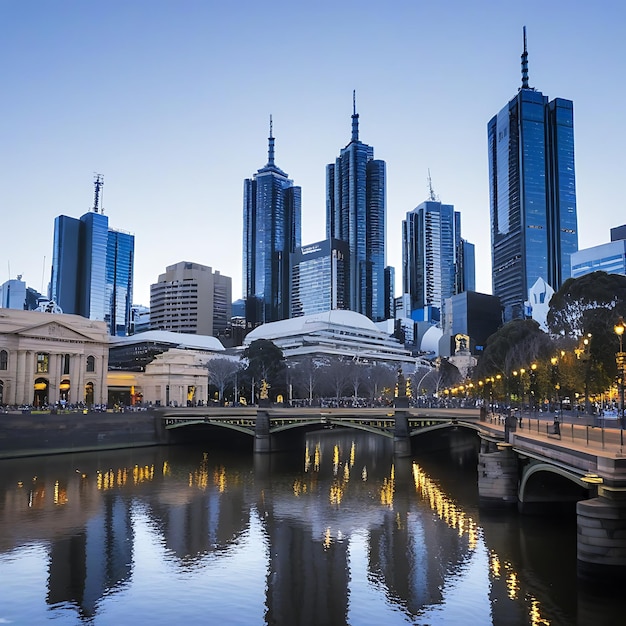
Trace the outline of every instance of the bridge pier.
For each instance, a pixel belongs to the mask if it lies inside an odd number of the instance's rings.
[[[596,477],[597,489],[596,497],[578,502],[576,507],[578,532],[577,541],[578,574],[581,579],[605,585],[621,583],[626,578],[626,488],[621,479],[626,472],[626,459],[613,460],[614,467],[605,480]],[[587,482],[591,482],[594,478],[588,478]]]
[[[395,423],[393,444],[394,456],[399,457],[409,457],[411,454],[411,444],[409,430],[408,415],[407,411],[401,410],[394,410],[394,419]]]
[[[506,507],[517,504],[518,498],[518,458],[508,443],[495,443],[482,439],[478,462],[478,487],[480,504],[491,507]]]
[[[269,412],[262,410],[258,410],[256,416],[254,443],[254,453],[267,453],[272,452],[270,428],[270,421]]]

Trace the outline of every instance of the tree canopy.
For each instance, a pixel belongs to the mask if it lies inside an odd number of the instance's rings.
[[[253,378],[259,381],[264,380],[269,383],[274,381],[285,366],[284,356],[282,350],[271,341],[266,339],[259,339],[252,342],[244,351],[242,357],[248,361],[247,370],[248,374]]]

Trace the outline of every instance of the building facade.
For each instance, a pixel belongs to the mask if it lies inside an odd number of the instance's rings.
[[[349,248],[346,242],[335,239],[328,239],[316,243],[301,247],[292,255],[291,268],[292,275],[291,282],[291,302],[290,317],[295,317],[328,311],[335,309],[348,309],[347,279],[349,270]]]
[[[77,219],[62,215],[55,219],[51,278],[49,298],[59,306],[64,313],[80,315],[93,320],[105,321],[111,335],[120,336],[128,334],[130,328],[133,284],[134,252],[134,235],[109,228],[107,216],[94,210]]]
[[[301,191],[275,163],[274,138],[270,119],[268,163],[251,178],[244,180],[243,236],[243,294],[246,301],[246,315],[248,326],[253,327],[259,324],[288,318],[290,303],[290,257],[301,245]]]
[[[190,262],[179,262],[166,268],[166,272],[158,276],[158,282],[150,286],[150,327],[154,329],[201,335],[217,335],[225,331],[230,322],[232,302],[232,279],[215,271],[210,267]]]
[[[335,163],[327,165],[327,205],[326,209],[327,237],[347,241],[350,251],[348,288],[349,292],[349,309],[362,314],[374,321],[385,320],[385,230],[386,208],[385,181],[385,161],[374,159],[374,148],[359,140],[358,122],[359,118],[353,102],[352,134],[350,143],[342,149]]]
[[[3,309],[0,313],[0,405],[30,405],[36,407],[73,404],[106,404],[107,398],[108,336],[106,324],[102,321],[88,320],[81,316],[30,311]]]
[[[27,290],[25,282],[21,280],[21,275],[17,275],[17,279],[10,279],[1,285],[0,286],[0,308],[25,309],[26,307]]]
[[[574,157],[573,102],[558,98],[551,101],[539,91],[529,87],[526,36],[524,28],[524,50],[522,56],[522,86],[518,93],[488,124],[488,150],[493,283],[493,294],[500,298],[504,311],[504,321],[524,317],[524,305],[529,289],[540,277],[556,291],[570,275],[570,255],[578,250]]]
[[[432,198],[408,213],[402,224],[403,257],[403,292],[410,295],[411,317],[417,321],[440,322],[444,300],[475,284],[473,246],[461,238],[460,213],[454,210],[454,206],[444,204]]]

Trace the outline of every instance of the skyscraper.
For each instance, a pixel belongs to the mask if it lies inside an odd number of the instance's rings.
[[[102,212],[98,204],[102,179],[99,175],[96,179],[96,190],[93,210],[77,219],[62,215],[55,218],[51,282],[49,297],[66,313],[80,315],[87,318],[106,322],[111,335],[123,336],[129,332],[132,298],[134,258],[134,235],[109,228],[108,219]]]
[[[530,288],[541,278],[556,291],[570,275],[570,255],[578,249],[574,157],[573,102],[558,98],[551,101],[539,91],[529,86],[526,32],[524,27],[524,47],[522,57],[522,84],[518,93],[488,124],[489,175],[493,282],[493,294],[499,297],[503,305],[505,321],[524,317],[524,306]]]
[[[246,315],[248,326],[253,327],[259,324],[288,318],[290,301],[290,256],[301,244],[301,188],[293,185],[293,181],[275,164],[272,121],[270,116],[268,163],[251,178],[244,181],[243,238],[243,293],[246,300]]]
[[[365,315],[374,321],[385,320],[385,161],[374,159],[374,148],[359,141],[358,124],[359,116],[356,112],[355,98],[353,93],[352,135],[350,143],[342,149],[335,163],[327,165],[327,237],[347,241],[350,250],[348,287],[350,309]]]
[[[346,281],[348,270],[349,251],[347,242],[334,239],[322,241],[299,248],[292,256],[292,267],[291,306],[290,317],[298,317],[338,309],[347,309],[347,298]]]
[[[443,302],[455,294],[474,287],[475,280],[474,271],[473,246],[461,238],[461,226],[460,213],[454,210],[454,206],[440,203],[431,191],[431,198],[407,213],[406,218],[402,223],[403,255],[403,292],[410,295],[411,316],[417,321],[439,322],[443,306]]]

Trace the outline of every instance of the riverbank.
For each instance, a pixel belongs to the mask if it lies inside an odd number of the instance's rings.
[[[168,439],[160,418],[150,411],[117,413],[107,412],[69,413],[60,414],[42,413],[12,413],[0,414],[0,459],[14,458],[41,455],[161,445],[167,443]]]

